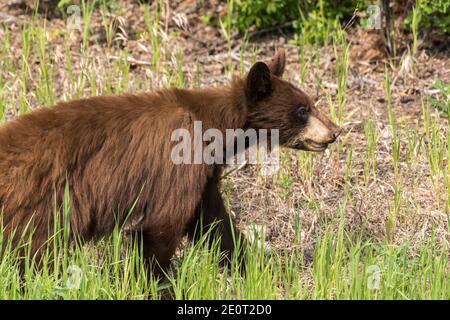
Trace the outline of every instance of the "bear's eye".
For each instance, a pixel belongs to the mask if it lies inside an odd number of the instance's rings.
[[[308,114],[307,109],[304,107],[303,106],[299,107],[296,111],[296,113],[297,117],[301,119],[301,120],[305,120]]]

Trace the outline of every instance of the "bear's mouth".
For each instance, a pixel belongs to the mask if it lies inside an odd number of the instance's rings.
[[[310,151],[316,151],[318,152],[323,151],[328,147],[329,143],[321,143],[310,140],[307,140],[305,144],[306,144],[307,149]]]

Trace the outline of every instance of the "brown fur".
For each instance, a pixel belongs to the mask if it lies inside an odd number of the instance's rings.
[[[12,244],[17,244],[18,234],[23,233],[28,223],[34,230],[31,252],[38,252],[52,233],[55,207],[62,204],[65,185],[69,185],[71,210],[70,218],[72,235],[86,240],[110,234],[117,222],[141,238],[146,258],[155,257],[163,268],[168,265],[171,257],[184,234],[192,235],[198,220],[202,215],[204,225],[220,220],[217,229],[222,238],[222,250],[233,251],[232,227],[221,198],[218,186],[222,165],[191,164],[175,165],[170,158],[173,143],[170,138],[173,130],[184,127],[193,132],[193,121],[202,120],[204,129],[216,128],[225,133],[225,129],[250,128],[280,128],[281,143],[287,145],[297,138],[296,147],[308,149],[298,141],[308,127],[308,122],[297,123],[293,112],[299,105],[307,107],[309,116],[316,111],[308,97],[302,92],[280,78],[284,69],[285,60],[282,52],[267,65],[252,68],[247,79],[236,79],[230,86],[197,90],[175,89],[137,95],[98,97],[63,103],[51,108],[43,108],[12,120],[0,127],[0,208],[5,228],[4,238],[11,236],[13,230],[18,229]],[[336,128],[327,118],[321,121],[330,128],[330,132]],[[331,135],[326,144],[335,140]]]

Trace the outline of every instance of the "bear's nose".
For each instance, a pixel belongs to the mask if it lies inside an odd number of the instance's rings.
[[[334,139],[337,139],[342,132],[342,128],[338,128],[337,130],[332,133],[334,134],[332,134]]]

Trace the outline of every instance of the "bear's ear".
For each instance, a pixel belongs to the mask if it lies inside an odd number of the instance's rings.
[[[284,72],[286,62],[285,53],[284,49],[280,48],[275,55],[269,62],[268,65],[271,73],[275,75],[275,76],[282,77],[282,76]]]
[[[256,62],[251,68],[248,74],[246,82],[246,93],[247,97],[250,101],[255,102],[267,97],[271,94],[272,90],[271,77],[269,67],[263,62]]]

